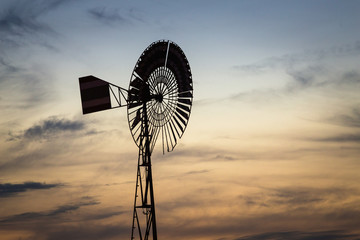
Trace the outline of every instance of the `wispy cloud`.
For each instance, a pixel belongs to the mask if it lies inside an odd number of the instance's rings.
[[[210,170],[204,169],[203,170],[191,171],[186,172],[184,175],[193,175],[206,173],[210,172]]]
[[[256,206],[259,207],[263,206],[268,207],[284,207],[293,209],[297,209],[303,206],[307,206],[308,209],[315,209],[318,205],[326,202],[329,203],[337,203],[350,198],[355,195],[358,195],[359,193],[356,189],[340,187],[335,187],[321,188],[313,187],[291,186],[292,187],[268,188],[261,188],[262,192],[258,194],[253,194],[249,196],[240,195],[239,198],[243,201],[248,205]]]
[[[160,160],[160,162],[164,161],[172,161],[175,159],[182,159],[185,161],[189,161],[190,158],[192,162],[226,162],[245,161],[270,160],[274,161],[283,160],[294,160],[300,158],[305,154],[326,151],[323,149],[315,148],[311,148],[303,149],[305,148],[297,149],[299,148],[278,150],[274,149],[270,150],[263,150],[255,149],[257,150],[247,149],[226,149],[219,147],[210,146],[203,144],[204,145],[182,147],[182,150],[175,151],[163,157],[160,152],[155,152],[153,157]],[[233,143],[234,145],[236,143],[237,139],[235,139]]]
[[[228,154],[220,155],[221,154],[216,155],[213,159],[218,160],[229,161],[233,161],[238,160],[240,159],[233,156],[230,156],[229,153]]]
[[[37,4],[34,5],[28,4],[29,7],[24,7],[23,4],[27,4],[24,0],[22,5],[12,5],[2,11],[2,15],[0,19],[0,30],[2,33],[9,34],[15,36],[22,36],[29,33],[33,33],[47,31],[51,30],[44,24],[42,24],[37,21],[37,17],[43,12],[43,9],[36,7],[34,8]]]
[[[311,65],[304,69],[293,71],[288,71],[289,77],[290,75],[293,81],[293,82],[289,83],[286,90],[291,91],[308,88],[311,87],[318,86],[323,83],[317,81],[319,81],[319,80],[318,76],[326,74],[326,70],[322,66],[318,65]]]
[[[57,208],[48,211],[38,212],[27,212],[20,214],[10,216],[1,220],[0,219],[0,223],[15,223],[13,222],[19,223],[25,221],[34,221],[44,219],[42,218],[53,217],[65,213],[77,210],[81,207],[86,206],[88,206],[97,205],[101,203],[92,199],[91,201],[75,203],[76,204],[70,204],[58,206]]]
[[[1,56],[0,57],[0,68],[2,72],[2,74],[0,76],[0,83],[6,78],[4,77],[20,71],[21,70],[20,68],[15,66],[7,61]]]
[[[27,1],[9,1],[0,12],[0,46],[4,44],[8,47],[14,47],[25,44],[29,40],[29,37],[34,36],[45,33],[46,34],[53,34],[54,32],[52,28],[43,22],[39,21],[39,17],[50,11],[55,9],[62,4],[69,0],[56,0],[44,1],[36,0],[31,2]]]
[[[53,89],[51,89],[52,85],[53,76],[50,76],[48,70],[44,68],[31,66],[32,67],[24,66],[19,66],[23,63],[16,64],[9,60],[3,59],[0,58],[0,94],[4,97],[4,101],[0,102],[0,106],[4,109],[17,109],[28,110],[37,107],[47,101],[50,101],[53,97]]]
[[[121,15],[120,14],[118,9],[111,9],[104,7],[96,7],[98,8],[93,8],[89,10],[88,11],[91,17],[105,24],[111,24],[116,22],[119,23],[124,23],[128,21]]]
[[[281,232],[271,232],[259,234],[250,235],[248,236],[237,238],[234,240],[275,240],[273,239],[280,240],[290,240],[288,239],[297,240],[333,240],[355,240],[359,239],[360,235],[358,234],[353,234],[344,230],[338,230],[334,231],[310,232],[293,231]]]
[[[291,92],[303,90],[309,88],[315,88],[319,89],[324,88],[330,88],[342,90],[345,89],[351,89],[356,88],[360,86],[360,74],[357,70],[349,69],[335,75],[332,70],[319,64],[320,65],[311,65],[305,68],[297,70],[288,70],[287,72],[290,77],[292,81],[288,83],[284,90],[287,92]]]
[[[354,108],[347,114],[338,114],[332,117],[327,119],[330,123],[333,123],[342,126],[348,127],[352,127],[359,128],[360,126],[360,109],[356,108]]]
[[[311,140],[322,142],[336,142],[340,143],[353,142],[360,143],[360,133],[356,133],[358,134],[344,134],[333,136],[326,137],[320,138],[315,138]]]
[[[5,96],[3,101],[0,102],[0,107],[4,109],[28,109],[39,106],[40,103],[51,98],[51,88],[53,77],[49,75],[49,69],[40,65],[29,64],[29,60],[24,61],[23,56],[19,58],[18,54],[24,49],[31,51],[29,46],[40,46],[44,48],[53,50],[56,49],[53,37],[58,35],[51,25],[42,19],[43,16],[50,12],[55,10],[69,0],[51,0],[47,1],[39,0],[30,1],[18,0],[13,1],[7,1],[2,4],[0,11],[0,91],[2,96]],[[9,94],[9,92],[17,92],[16,96]]]
[[[97,144],[101,145],[101,140],[94,144],[86,145],[86,142],[94,142],[94,139],[101,139],[102,135],[105,131],[95,129],[96,126],[92,125],[93,121],[90,122],[85,119],[75,119],[59,116],[52,116],[30,125],[24,129],[17,129],[13,126],[13,130],[8,133],[3,140],[8,148],[2,149],[3,156],[0,160],[0,173],[4,173],[8,174],[13,171],[20,172],[25,172],[31,169],[36,171],[43,167],[51,169],[53,168],[68,167],[79,164],[89,166],[90,162],[99,164],[99,171],[108,166],[101,161],[104,157],[100,155],[90,157],[85,161],[83,153]],[[73,152],[72,157],[69,157],[68,152]],[[54,159],[61,159],[59,162]],[[93,136],[88,139],[87,136]]]
[[[101,208],[101,202],[92,197],[86,196],[78,200],[78,202],[60,205],[52,209],[43,211],[31,211],[5,217],[0,219],[0,228],[4,231],[8,230],[13,231],[26,231],[31,235],[31,239],[79,239],[87,239],[91,240],[100,239],[112,239],[115,237],[123,238],[129,234],[129,226],[117,221],[116,224],[104,223],[103,220],[115,217],[123,214],[123,211],[119,211],[119,207],[105,208]],[[87,207],[87,211],[81,211],[83,207]]]
[[[120,223],[116,224],[115,223],[111,224],[91,223],[85,224],[72,225],[60,226],[49,226],[49,228],[45,230],[40,228],[34,233],[34,239],[40,239],[42,238],[54,240],[72,239],[76,238],[77,239],[96,240],[101,239],[125,239],[129,237],[129,226]]]
[[[345,66],[340,70],[337,66],[341,60],[347,59],[360,55],[360,41],[357,41],[352,44],[338,46],[331,48],[323,49],[295,54],[290,54],[268,58],[252,64],[232,67],[243,74],[254,75],[267,73],[276,70],[282,72],[285,84],[271,88],[258,88],[245,92],[241,92],[234,94],[229,97],[232,100],[245,100],[253,102],[267,102],[271,100],[282,99],[286,98],[289,94],[300,93],[306,91],[315,89],[321,93],[331,90],[334,98],[346,91],[351,92],[360,87],[360,73],[356,66]]]
[[[291,94],[298,93],[308,90],[316,89],[320,93],[328,91],[331,89],[333,93],[333,97],[338,97],[339,93],[343,95],[344,91],[351,92],[360,87],[360,73],[353,69],[344,69],[343,72],[338,72],[334,73],[331,69],[320,64],[316,64],[305,67],[284,70],[289,77],[285,85],[277,88],[260,88],[245,92],[241,92],[231,95],[228,99],[235,100],[245,100],[253,102],[261,102],[261,103],[284,99]]]
[[[5,197],[9,197],[17,195],[17,194],[31,190],[35,190],[46,189],[55,188],[63,185],[61,184],[49,184],[37,182],[23,182],[25,183],[18,184],[6,183],[0,184],[0,198]]]
[[[337,236],[334,232],[327,238],[325,232],[304,232],[304,235],[285,235],[283,238],[275,233],[282,233],[283,229],[297,230],[304,229],[327,229],[334,230],[333,226],[349,229],[359,224],[360,213],[357,206],[359,194],[358,189],[343,187],[306,187],[297,185],[293,186],[269,188],[252,186],[248,192],[234,184],[232,191],[240,191],[241,195],[229,205],[223,204],[227,201],[218,188],[200,189],[193,189],[180,197],[177,197],[175,201],[158,204],[160,211],[168,213],[177,217],[175,225],[168,221],[165,232],[170,235],[175,233],[183,238],[194,238],[205,235],[219,240],[221,236],[228,236],[226,239],[322,239],[341,239],[342,234],[345,239],[358,239],[359,236],[345,231]],[[238,238],[229,236],[244,236],[244,232],[254,232],[258,234]],[[186,212],[191,208],[189,215],[179,217],[180,213]],[[270,235],[263,238],[259,232],[270,233]],[[181,231],[176,230],[181,226]]]
[[[312,204],[319,203],[325,201],[334,201],[332,202],[340,201],[350,196],[356,192],[354,189],[338,188],[334,187],[330,188],[322,188],[302,187],[296,186],[298,187],[284,187],[271,190],[270,196],[273,197],[272,204],[285,204],[290,206],[295,207],[302,205],[310,206]]]
[[[3,157],[0,161],[0,172],[17,171],[26,171],[30,169],[36,169],[42,166],[68,166],[76,163],[81,164],[85,164],[84,162],[78,161],[73,161],[67,157],[63,157],[63,153],[71,150],[78,153],[86,148],[79,148],[78,143],[82,141],[83,137],[91,135],[92,136],[103,133],[91,127],[91,123],[82,120],[72,119],[60,116],[52,116],[35,123],[24,129],[19,129],[13,128],[4,139],[8,143],[7,145],[9,148],[4,151]],[[58,157],[62,158],[62,161],[52,161]]]
[[[319,49],[317,50],[307,51],[300,53],[287,54],[280,56],[276,56],[264,59],[254,63],[245,65],[234,65],[232,68],[236,70],[252,73],[258,73],[266,71],[273,68],[292,69],[296,66],[303,64],[311,63],[315,63],[324,60],[324,59],[342,57],[351,55],[351,56],[360,54],[360,41],[356,41],[349,44],[330,47],[330,48]]]

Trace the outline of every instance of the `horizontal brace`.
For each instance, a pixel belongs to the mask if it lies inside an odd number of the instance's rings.
[[[146,204],[146,205],[137,206],[134,208],[152,208],[152,205]]]

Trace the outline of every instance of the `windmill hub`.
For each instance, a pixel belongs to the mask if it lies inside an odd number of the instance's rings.
[[[161,94],[158,94],[154,95],[154,99],[158,102],[161,103],[163,102],[163,94],[159,93]]]

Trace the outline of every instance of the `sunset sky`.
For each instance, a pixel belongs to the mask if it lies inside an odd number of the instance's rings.
[[[60,239],[89,240],[130,239],[138,152],[129,130],[125,107],[82,116],[78,77],[93,75],[127,89],[135,63],[145,48],[158,39],[168,39],[178,44],[186,54],[192,70],[194,85],[194,101],[188,127],[173,152],[163,155],[160,147],[154,150],[152,160],[158,232],[158,239],[235,240],[305,239],[348,240],[360,239],[360,38],[360,1],[307,0],[297,1],[280,0],[202,1],[139,1],[1,0],[0,8],[0,240],[56,240]]]

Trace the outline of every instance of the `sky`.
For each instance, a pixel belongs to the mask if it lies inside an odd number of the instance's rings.
[[[139,56],[154,41],[168,39],[178,44],[186,55],[190,64],[194,83],[194,101],[188,126],[174,151],[163,155],[160,146],[152,154],[152,165],[159,239],[234,240],[303,239],[351,240],[360,239],[360,81],[360,58],[360,1],[309,0],[297,1],[280,0],[202,1],[139,1],[1,0],[0,8],[0,237],[5,240],[109,239],[130,239],[135,187],[138,149],[132,139],[127,122],[126,107],[82,115],[78,77],[93,75],[124,88],[128,87],[132,71]]]

